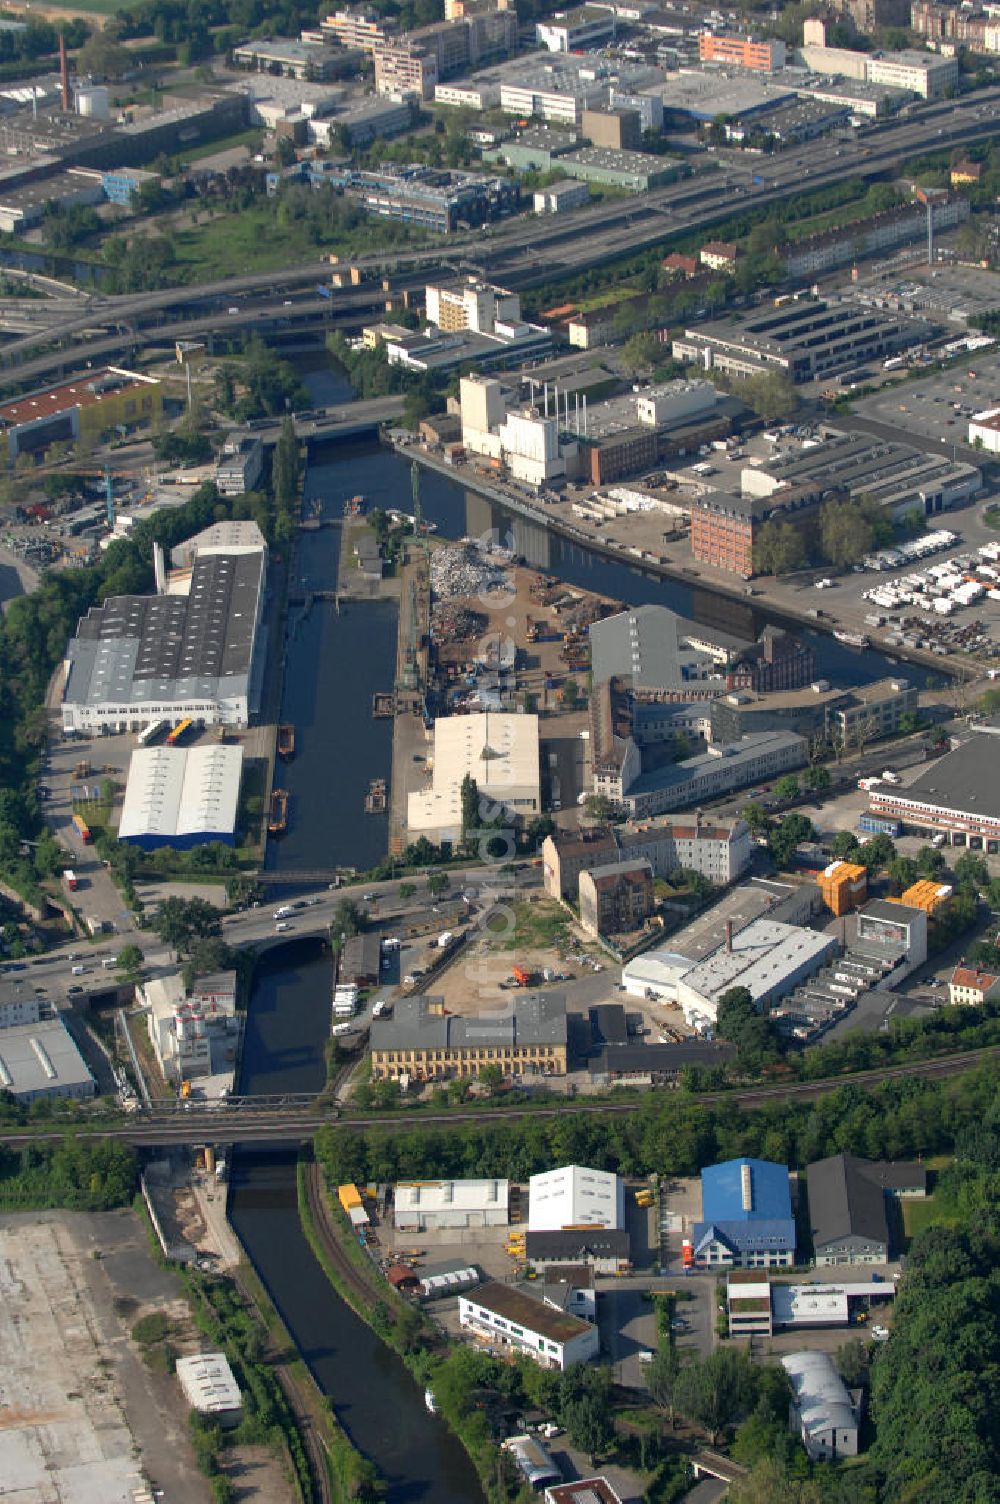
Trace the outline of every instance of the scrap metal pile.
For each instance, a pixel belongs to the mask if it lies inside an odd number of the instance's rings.
[[[436,549],[431,558],[430,573],[433,594],[439,600],[473,597],[487,593],[493,595],[504,592],[513,593],[512,587],[506,577],[503,564],[477,545],[463,543]],[[509,556],[505,554],[501,557],[506,561]]]

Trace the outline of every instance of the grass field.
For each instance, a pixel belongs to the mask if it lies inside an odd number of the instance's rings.
[[[112,16],[124,7],[125,0],[68,0],[65,6],[57,5],[47,6],[43,4],[33,6],[33,15],[71,16],[75,14]]]
[[[901,1205],[904,1229],[907,1239],[911,1239],[927,1227],[937,1222],[946,1222],[951,1219],[942,1216],[933,1196],[924,1199],[910,1200],[901,1200]]]
[[[560,905],[551,900],[543,899],[535,902],[519,902],[514,905],[514,926],[509,931],[505,925],[498,924],[495,932],[488,923],[484,929],[492,949],[512,949],[520,952],[553,946],[564,936],[567,926],[567,915]]]
[[[189,268],[203,280],[256,271],[269,271],[321,259],[330,251],[349,256],[393,245],[393,231],[400,231],[399,243],[412,242],[417,238],[402,225],[389,224],[373,219],[363,221],[353,230],[319,244],[314,243],[299,223],[282,226],[277,222],[272,202],[262,202],[234,214],[227,214],[196,225],[182,224],[171,235],[178,269]]]

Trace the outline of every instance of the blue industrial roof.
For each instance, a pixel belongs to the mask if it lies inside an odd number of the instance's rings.
[[[794,1251],[796,1244],[794,1219],[763,1219],[746,1222],[721,1221],[696,1223],[693,1232],[693,1250],[696,1257],[703,1253],[708,1244],[714,1241],[722,1242],[735,1254]]]
[[[792,1218],[788,1170],[785,1165],[744,1157],[708,1167],[702,1171],[702,1215],[705,1222],[726,1223],[781,1221]],[[744,1205],[743,1168],[748,1166],[750,1174],[750,1192],[749,1205]]]

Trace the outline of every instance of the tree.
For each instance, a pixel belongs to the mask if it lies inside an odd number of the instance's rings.
[[[355,901],[345,896],[338,901],[330,925],[330,931],[333,942],[336,946],[342,937],[349,938],[362,932],[367,926],[367,912]]]
[[[919,876],[932,880],[939,878],[944,872],[946,868],[946,859],[941,851],[929,846],[922,846],[918,852],[916,858],[916,864]]]
[[[890,837],[882,833],[870,837],[859,849],[857,860],[872,874],[886,867],[897,855],[895,846]]]
[[[583,808],[590,818],[603,822],[611,821],[615,812],[615,806],[613,802],[608,796],[601,794],[587,794],[584,800]]]
[[[124,77],[133,65],[133,60],[128,51],[116,37],[113,26],[109,24],[103,29],[94,29],[77,55],[77,68],[80,73],[91,74],[96,78],[114,80]]]
[[[822,766],[812,766],[807,769],[803,776],[803,780],[807,787],[816,792],[824,791],[830,787],[831,781],[831,776],[827,768]]]
[[[977,892],[988,884],[990,879],[989,869],[984,858],[976,852],[966,850],[954,862],[954,875],[957,886]]]
[[[762,527],[754,547],[753,561],[755,572],[759,574],[781,575],[793,572],[804,567],[807,561],[807,552],[804,538],[800,529],[790,522],[767,521]]]
[[[792,382],[784,375],[769,372],[758,376],[751,377],[740,383],[739,393],[766,423],[788,421],[798,408],[798,396]]]
[[[845,567],[859,562],[871,549],[874,541],[873,528],[861,502],[852,500],[831,500],[824,503],[820,510],[820,540],[824,557],[837,567]]]
[[[580,696],[579,688],[574,678],[567,677],[562,687],[560,696],[563,707],[570,711],[574,710],[579,706]]]
[[[649,333],[637,333],[627,340],[622,350],[620,358],[621,365],[628,374],[633,376],[650,370],[654,365],[659,346],[655,336]]]
[[[814,840],[815,833],[812,823],[806,816],[796,812],[785,816],[782,820],[773,827],[768,836],[768,845],[772,856],[778,867],[787,867],[791,861],[798,846],[804,842]]]
[[[220,933],[220,918],[218,910],[210,903],[200,898],[184,899],[177,897],[169,897],[161,902],[152,919],[152,927],[165,943],[179,952],[188,948],[195,938],[206,938]]]
[[[432,896],[436,898],[446,891],[450,885],[450,878],[447,872],[432,872],[427,879],[427,884],[428,890]]]
[[[593,1466],[598,1454],[608,1452],[615,1438],[610,1405],[611,1376],[606,1368],[570,1370],[563,1378],[560,1405],[560,1418],[572,1442],[587,1454]]]
[[[672,1430],[674,1428],[677,1384],[681,1368],[679,1353],[671,1341],[661,1341],[651,1363],[647,1366],[646,1377],[650,1394],[655,1404],[668,1413]]]
[[[476,781],[470,774],[466,774],[463,778],[460,789],[463,834],[474,830],[481,824],[479,788]]]
[[[887,863],[887,874],[899,894],[912,885],[917,879],[919,875],[916,861],[911,858],[898,854]]]
[[[716,1029],[719,1036],[736,1046],[742,1067],[747,1068],[759,1065],[763,1056],[773,1052],[774,1042],[770,1023],[756,1008],[751,992],[746,987],[738,986],[729,989],[718,998]]]
[[[416,885],[411,882],[402,882],[399,888],[399,897],[402,899],[407,899],[415,895],[417,890]]]
[[[715,1445],[722,1431],[732,1424],[753,1398],[755,1386],[754,1368],[748,1356],[738,1349],[719,1348],[703,1360],[690,1363],[682,1369],[678,1379],[677,1405],[683,1414],[707,1432],[710,1444]]]
[[[276,505],[279,509],[289,511],[297,500],[300,468],[299,447],[292,416],[285,416],[276,446],[272,466],[272,480]]]
[[[117,969],[123,972],[132,980],[137,979],[144,962],[143,952],[138,945],[131,943],[124,946],[117,954],[115,958],[115,964]]]
[[[792,773],[781,776],[775,783],[773,789],[775,798],[782,802],[788,802],[796,798],[800,792],[798,777]]]
[[[742,808],[740,815],[749,828],[751,835],[755,837],[766,832],[769,826],[769,819],[762,805],[756,802],[750,802]]]

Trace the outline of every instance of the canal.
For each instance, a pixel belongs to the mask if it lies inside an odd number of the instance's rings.
[[[442,1421],[427,1414],[422,1392],[399,1359],[333,1290],[302,1233],[297,1210],[295,1156],[287,1152],[244,1148],[235,1155],[229,1195],[229,1217],[302,1356],[323,1393],[332,1399],[338,1419],[357,1448],[375,1462],[387,1483],[389,1504],[482,1504],[483,1495],[468,1455]],[[242,1093],[316,1092],[325,1081],[324,1045],[328,1039],[332,974],[330,955],[315,942],[298,942],[271,954],[257,970],[247,1022],[239,1085]]]

